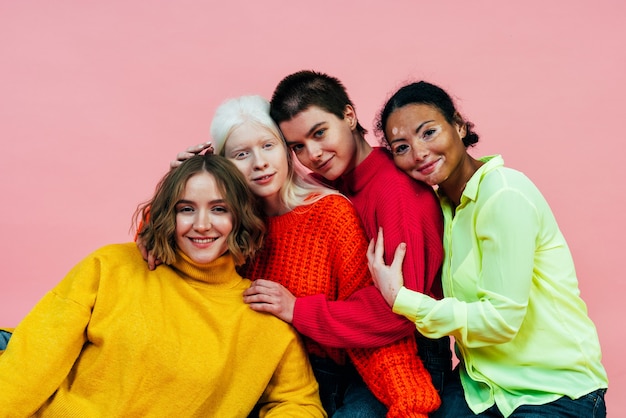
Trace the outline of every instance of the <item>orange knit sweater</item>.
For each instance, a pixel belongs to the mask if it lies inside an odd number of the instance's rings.
[[[372,284],[366,259],[367,241],[358,216],[349,201],[342,196],[330,195],[311,205],[301,207],[287,214],[268,218],[268,233],[263,247],[249,265],[245,266],[244,276],[253,280],[262,278],[279,282],[297,297],[324,294],[328,300],[344,300],[356,290]],[[305,344],[309,353],[324,357],[330,357],[341,365],[344,361],[346,352],[370,389],[389,409],[387,417],[424,417],[439,406],[440,400],[428,374],[417,354],[415,339],[411,336],[386,346],[373,349],[353,349],[345,350],[323,346],[304,336]],[[294,315],[298,315],[297,304]]]

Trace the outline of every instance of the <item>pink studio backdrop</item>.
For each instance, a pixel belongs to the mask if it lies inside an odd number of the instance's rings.
[[[307,4],[283,1],[167,1],[111,0],[107,2],[0,0],[0,197],[0,261],[4,270],[0,284],[0,325],[15,326],[45,292],[55,285],[75,263],[100,245],[131,240],[130,219],[137,204],[147,198],[177,152],[192,144],[207,140],[209,124],[215,107],[226,98],[251,92],[269,96],[277,82],[290,72],[307,68],[328,72],[343,80],[355,102],[362,124],[370,129],[376,112],[389,93],[408,80],[425,79],[439,84],[455,95],[464,114],[475,123],[481,138],[474,155],[502,153],[508,165],[526,172],[546,195],[574,254],[582,293],[598,329],[610,380],[608,403],[610,416],[626,415],[626,363],[621,359],[625,341],[623,328],[626,282],[623,277],[625,218],[620,212],[626,205],[624,178],[623,99],[626,95],[625,6],[622,1],[588,1],[552,2],[529,0],[511,5],[496,1],[401,1],[391,2],[318,0]]]

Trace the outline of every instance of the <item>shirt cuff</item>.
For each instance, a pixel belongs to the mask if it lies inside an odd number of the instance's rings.
[[[403,286],[400,289],[392,307],[393,312],[404,316],[414,323],[417,319],[417,313],[422,300],[423,294],[410,290]]]

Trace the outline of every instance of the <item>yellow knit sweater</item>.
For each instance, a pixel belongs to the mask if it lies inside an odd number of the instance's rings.
[[[6,350],[0,358],[0,416],[15,417],[37,416],[44,417],[246,417],[259,399],[265,405],[260,416],[275,417],[325,417],[317,391],[317,386],[301,342],[291,327],[275,317],[255,312],[242,302],[242,292],[251,283],[235,273],[233,259],[227,254],[209,265],[197,266],[181,253],[173,266],[161,266],[151,273],[134,243],[104,246],[82,261],[50,292],[45,296],[17,327]]]

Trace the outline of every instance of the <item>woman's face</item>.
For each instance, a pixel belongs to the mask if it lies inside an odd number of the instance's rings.
[[[193,261],[202,264],[210,263],[224,254],[228,249],[227,239],[233,228],[233,219],[231,211],[220,191],[213,175],[206,172],[202,172],[194,175],[188,179],[183,192],[175,207],[176,215],[176,246]]]
[[[344,119],[340,119],[334,114],[326,111],[316,106],[311,106],[290,119],[279,124],[288,146],[304,166],[316,173],[331,181],[335,180],[355,167],[357,156],[357,145],[352,131],[356,125],[356,116],[351,106],[347,106]]]
[[[288,169],[287,152],[281,138],[277,137],[269,130],[250,124],[244,124],[233,131],[225,142],[224,148],[225,156],[233,162],[244,175],[253,194],[263,199],[267,203],[280,201],[280,191],[288,176]]]
[[[466,155],[466,149],[462,141],[465,134],[465,124],[450,124],[436,107],[425,104],[409,104],[393,111],[390,115],[385,126],[385,136],[391,148],[395,164],[413,178],[431,185],[444,185],[449,181],[456,181],[461,174],[461,167]]]

